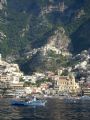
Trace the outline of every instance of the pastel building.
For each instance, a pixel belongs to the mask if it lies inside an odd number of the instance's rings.
[[[75,82],[75,79],[73,75],[69,75],[71,76],[60,76],[58,80],[57,78],[55,81],[57,88],[58,86],[58,91],[61,92],[66,92],[71,93],[76,92],[74,93],[78,92],[79,88],[79,84]]]

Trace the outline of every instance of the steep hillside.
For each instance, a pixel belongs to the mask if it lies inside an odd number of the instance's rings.
[[[86,35],[90,33],[85,32],[90,30],[90,26],[89,28],[90,14],[90,0],[1,0],[0,3],[0,51],[4,56],[11,55],[15,56],[16,57],[23,56],[23,53],[31,51],[34,48],[39,48],[43,46],[48,42],[48,38],[53,35],[55,31],[59,29],[61,26],[65,29],[66,33],[71,39],[72,47],[71,51],[75,53],[79,52],[84,49],[88,49],[90,43],[89,36]],[[76,44],[78,40],[78,47]],[[81,43],[83,39],[84,43]]]
[[[73,46],[75,53],[79,52],[83,50],[88,49],[90,48],[90,19],[88,20],[81,25],[78,29],[78,30],[75,31],[71,36],[72,41],[73,45]],[[77,45],[77,43],[78,43],[78,44]]]

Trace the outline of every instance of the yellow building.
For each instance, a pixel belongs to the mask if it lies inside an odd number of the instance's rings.
[[[59,91],[64,92],[68,90],[68,77],[66,76],[62,76],[58,78],[60,79],[58,80],[57,81],[57,86],[59,87]]]
[[[57,85],[59,89],[59,92],[66,92],[73,93],[74,91],[74,93],[78,92],[79,88],[79,84],[75,82],[75,79],[73,75],[68,75],[70,76],[60,76],[58,80],[56,80]]]

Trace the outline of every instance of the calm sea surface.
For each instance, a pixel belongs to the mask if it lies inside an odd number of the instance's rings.
[[[11,106],[10,104],[10,100],[6,99],[0,99],[0,120],[90,120],[90,102],[86,103],[76,104],[66,104],[58,99],[49,99],[45,107],[39,107],[33,108],[29,106],[27,107],[23,107]]]

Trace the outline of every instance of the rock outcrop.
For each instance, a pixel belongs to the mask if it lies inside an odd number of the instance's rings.
[[[65,32],[64,28],[61,27],[60,29],[54,32],[54,36],[53,34],[48,40],[48,42],[44,47],[44,51],[45,53],[43,54],[46,54],[48,50],[52,50],[53,51],[57,54],[61,54],[61,52],[68,52],[69,50],[70,43],[70,39],[68,37],[65,33]]]

